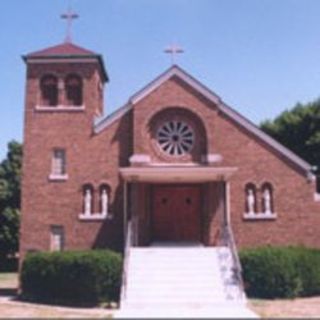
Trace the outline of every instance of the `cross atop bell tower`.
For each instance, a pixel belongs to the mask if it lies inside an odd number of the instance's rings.
[[[66,20],[67,24],[66,34],[65,41],[67,43],[71,43],[72,41],[72,26],[73,20],[77,19],[79,16],[78,14],[72,11],[71,7],[69,7],[67,12],[63,14],[61,14],[61,18]]]

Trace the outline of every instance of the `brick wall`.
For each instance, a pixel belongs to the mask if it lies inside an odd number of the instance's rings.
[[[231,221],[237,243],[241,246],[253,246],[263,244],[302,244],[319,247],[320,204],[313,201],[314,183],[307,181],[306,176],[282,156],[220,112],[216,106],[176,77],[170,79],[139,102],[122,117],[97,134],[93,130],[93,120],[96,113],[102,110],[102,98],[98,90],[100,79],[97,64],[30,64],[27,71],[25,118],[22,200],[21,255],[30,249],[49,250],[50,225],[62,225],[65,230],[65,249],[77,249],[97,247],[108,247],[120,249],[122,245],[123,186],[118,169],[129,165],[129,157],[133,154],[149,154],[153,162],[170,162],[175,161],[158,151],[155,141],[154,128],[158,122],[178,116],[184,118],[194,126],[196,135],[196,144],[190,157],[182,157],[179,161],[201,163],[203,155],[207,153],[218,153],[224,158],[217,166],[236,166],[238,170],[230,180],[230,193]],[[59,76],[75,72],[83,77],[85,110],[76,112],[48,112],[34,110],[39,100],[39,78],[50,70]],[[249,182],[254,183],[259,189],[264,182],[269,182],[273,185],[275,210],[279,218],[272,221],[247,221],[243,219],[245,204],[245,185]],[[80,221],[78,217],[82,210],[82,186],[88,183],[92,184],[97,193],[100,184],[108,184],[111,189],[110,210],[113,214],[113,219],[100,221]],[[219,221],[214,211],[217,206],[217,185],[213,183],[205,188],[206,197],[204,203],[207,207],[207,215],[204,219],[206,234],[203,239],[207,243],[213,243]],[[49,181],[52,150],[57,147],[66,149],[68,180],[61,182]],[[147,208],[143,203],[144,209],[140,227],[148,225]],[[147,242],[150,237],[148,229],[145,234],[140,234],[141,242]],[[137,188],[150,197],[147,187],[144,185]]]

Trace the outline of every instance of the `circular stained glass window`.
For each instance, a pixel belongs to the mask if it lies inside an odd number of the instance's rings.
[[[186,123],[182,121],[177,121],[173,120],[166,122],[160,126],[157,132],[157,140],[158,144],[163,151],[168,154],[172,156],[181,156],[189,153],[192,148],[194,144],[194,132],[192,128]]]

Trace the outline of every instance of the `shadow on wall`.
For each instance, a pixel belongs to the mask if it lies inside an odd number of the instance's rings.
[[[124,208],[123,204],[124,198],[123,192],[124,192],[123,181],[119,175],[119,184],[115,186],[111,186],[111,193],[113,193],[112,202],[110,203],[109,210],[112,215],[112,219],[108,219],[104,220],[93,245],[94,248],[109,248],[118,251],[123,251],[123,212]],[[121,167],[125,167],[129,165],[129,158],[132,154],[133,150],[132,132],[132,111],[129,112],[119,120],[117,129],[112,139],[112,144],[117,144],[119,148],[117,166],[117,168],[112,168],[112,170],[117,170]]]

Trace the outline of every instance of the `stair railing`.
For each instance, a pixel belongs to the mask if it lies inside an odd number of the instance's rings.
[[[232,266],[233,280],[237,286],[238,292],[238,297],[236,298],[241,299],[241,300],[245,298],[244,289],[244,284],[242,274],[242,268],[237,248],[231,227],[229,224],[225,224],[222,228],[223,230],[221,236],[222,244],[227,247],[228,247],[231,253],[232,261]]]
[[[130,253],[130,249],[133,245],[134,240],[133,229],[132,231],[133,224],[132,220],[129,220],[127,224],[127,232],[125,238],[124,261],[123,259],[122,283],[121,289],[120,304],[122,304],[126,299],[127,288],[128,278],[128,272]]]

